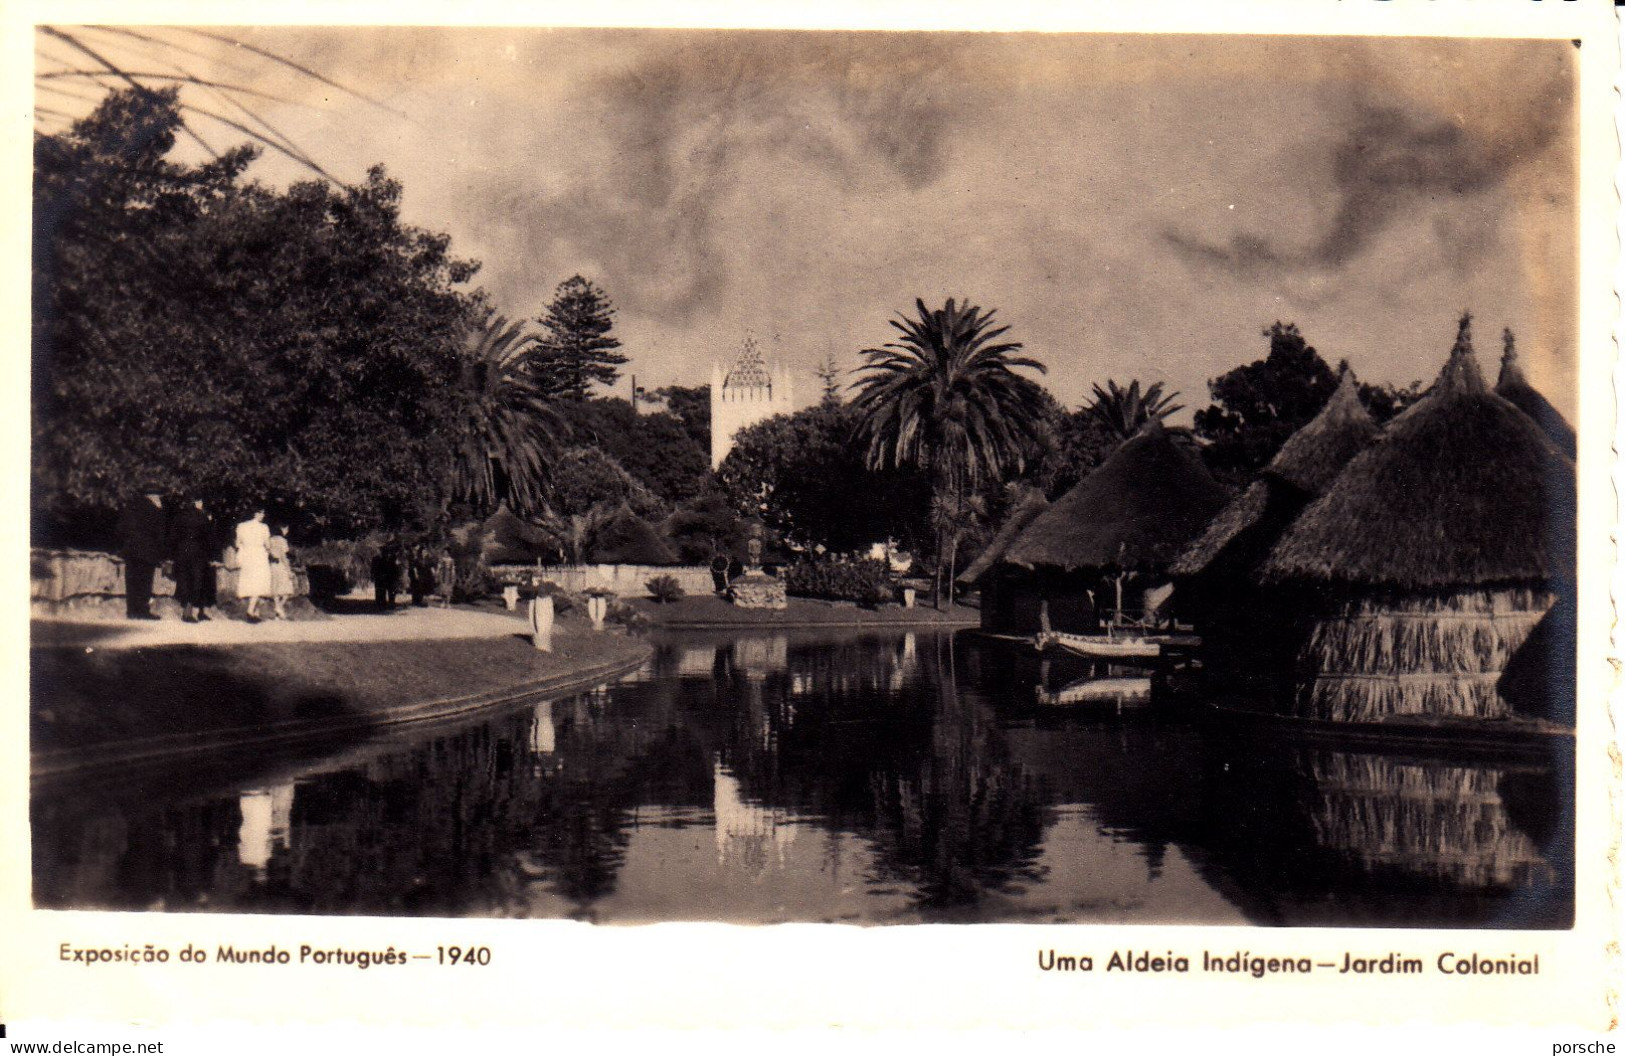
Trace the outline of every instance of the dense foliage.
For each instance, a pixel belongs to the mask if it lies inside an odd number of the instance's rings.
[[[570,433],[570,424],[547,403],[526,367],[526,354],[534,343],[534,337],[525,333],[523,322],[512,323],[495,314],[474,331],[462,363],[460,386],[467,403],[451,472],[450,493],[455,500],[468,503],[481,512],[491,512],[504,500],[516,511],[533,512],[542,503],[549,472],[549,461]]]
[[[654,576],[646,582],[645,587],[656,602],[662,604],[673,603],[680,600],[685,596],[685,592],[677,578],[669,574]]]
[[[259,501],[302,515],[305,530],[339,533],[429,518],[441,503],[464,399],[458,386],[465,337],[479,304],[462,286],[477,266],[450,257],[448,238],[403,225],[399,213],[401,187],[376,167],[358,187],[300,182],[279,193],[243,179],[254,150],[242,147],[202,166],[183,166],[165,160],[180,123],[175,92],[116,92],[68,132],[35,140],[33,333],[33,493],[36,533],[66,541],[101,542],[113,510],[147,477],[171,490],[197,488],[220,510]]]
[[[697,448],[709,457],[711,425],[710,385],[693,386],[668,386],[657,389],[654,395],[682,425],[684,430]]]
[[[572,427],[577,443],[594,445],[615,460],[626,472],[667,504],[676,504],[700,491],[709,479],[709,451],[695,443],[685,425],[672,414],[661,411],[635,412],[626,400],[604,398],[585,401],[568,401],[555,404],[556,410]]]
[[[785,569],[786,592],[793,596],[850,601],[868,605],[881,604],[895,599],[897,591],[886,563],[878,560],[827,556],[800,560]]]
[[[841,551],[864,549],[873,543],[895,537],[911,544],[923,537],[930,496],[922,475],[912,471],[875,471],[866,466],[863,450],[853,439],[859,416],[849,405],[823,404],[789,415],[779,415],[739,431],[718,475],[724,493],[740,512],[761,518],[766,525],[795,545]]]
[[[1204,458],[1218,479],[1235,485],[1246,481],[1263,468],[1293,433],[1317,415],[1338,385],[1338,374],[1307,342],[1295,324],[1278,322],[1262,332],[1270,341],[1267,358],[1234,369],[1208,383],[1215,404],[1195,413],[1195,433],[1209,442],[1203,449]],[[1363,384],[1359,385],[1362,401],[1380,426],[1422,396],[1420,382],[1403,387]]]

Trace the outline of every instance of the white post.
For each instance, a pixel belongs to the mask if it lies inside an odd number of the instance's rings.
[[[519,589],[517,585],[510,584],[503,587],[502,594],[506,610],[511,611],[515,611],[517,607]]]
[[[537,651],[552,652],[552,636],[554,621],[554,601],[551,595],[541,595],[531,600],[529,612],[533,646]]]
[[[587,610],[594,630],[600,632],[603,628],[603,622],[607,613],[607,597],[597,594],[588,596],[587,603]]]

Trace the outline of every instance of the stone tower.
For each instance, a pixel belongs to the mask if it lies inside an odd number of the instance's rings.
[[[793,409],[789,374],[782,367],[769,371],[755,339],[748,336],[735,363],[724,373],[720,365],[713,364],[710,392],[711,422],[711,466],[716,470],[732,448],[734,438],[740,430],[775,415],[791,413]]]

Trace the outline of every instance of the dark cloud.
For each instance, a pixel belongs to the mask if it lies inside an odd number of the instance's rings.
[[[1464,118],[1442,118],[1396,106],[1357,102],[1350,109],[1346,132],[1316,154],[1313,150],[1296,163],[1305,174],[1326,173],[1335,196],[1335,207],[1325,228],[1305,243],[1281,236],[1247,233],[1232,236],[1228,243],[1216,243],[1172,229],[1164,236],[1190,263],[1252,277],[1294,268],[1341,269],[1361,255],[1376,238],[1395,224],[1441,204],[1467,204],[1499,188],[1514,170],[1538,157],[1556,138],[1570,115],[1560,86],[1522,121],[1509,126],[1476,128]],[[1460,269],[1495,236],[1494,226],[1477,223],[1434,224],[1445,257]]]
[[[939,179],[947,163],[953,60],[948,43],[920,37],[913,47],[854,34],[751,34],[691,41],[675,49],[665,40],[640,61],[589,86],[581,104],[606,141],[606,163],[587,185],[543,205],[542,227],[563,242],[584,247],[625,283],[619,298],[628,309],[684,317],[711,307],[736,256],[720,241],[719,220],[745,194],[758,200],[791,190],[801,181],[827,178],[857,194],[877,180],[914,191]]]

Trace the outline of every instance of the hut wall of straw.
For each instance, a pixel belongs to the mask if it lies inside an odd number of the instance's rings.
[[[1316,617],[1299,656],[1299,688],[1294,712],[1300,716],[1336,721],[1373,722],[1392,717],[1496,719],[1510,717],[1513,708],[1498,688],[1503,670],[1556,600],[1550,591],[1520,587],[1425,596],[1360,598]]]
[[[1367,872],[1397,872],[1469,889],[1520,888],[1552,883],[1556,873],[1532,837],[1518,827],[1501,792],[1507,769],[1499,765],[1446,765],[1436,762],[1420,763],[1378,754],[1332,751],[1305,753],[1305,771],[1312,776],[1319,794],[1309,818],[1317,843]]]

